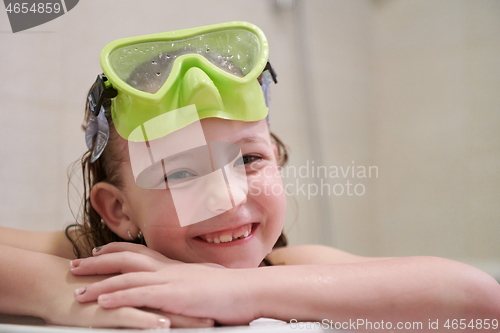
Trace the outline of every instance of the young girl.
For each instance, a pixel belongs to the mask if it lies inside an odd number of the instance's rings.
[[[52,324],[100,327],[158,328],[172,326],[187,327],[246,324],[257,318],[266,317],[290,321],[315,321],[346,329],[393,329],[444,330],[455,320],[467,330],[497,328],[500,317],[500,285],[488,275],[467,265],[445,259],[426,257],[394,258],[370,258],[357,256],[324,246],[287,246],[282,232],[285,213],[285,198],[278,168],[287,160],[283,144],[269,132],[266,101],[267,87],[276,76],[269,63],[267,42],[262,32],[250,23],[233,22],[225,24],[115,41],[104,48],[101,58],[104,75],[100,75],[90,90],[87,104],[86,137],[89,150],[82,159],[85,187],[82,223],[64,233],[35,233],[6,229],[0,234],[1,251],[0,312],[40,317]]]

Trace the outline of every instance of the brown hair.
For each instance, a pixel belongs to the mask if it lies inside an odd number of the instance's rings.
[[[80,160],[74,163],[80,165],[83,178],[83,192],[80,213],[76,224],[69,225],[66,229],[66,235],[72,244],[74,253],[78,258],[90,256],[93,248],[113,242],[127,242],[142,243],[143,239],[128,240],[122,239],[110,230],[93,207],[90,200],[90,192],[93,186],[100,182],[106,182],[119,188],[122,186],[121,179],[119,179],[117,170],[121,160],[115,146],[112,141],[117,140],[118,135],[113,125],[111,117],[107,116],[110,127],[110,136],[109,141],[101,156],[95,162],[91,163],[90,160],[92,148],[83,154]],[[276,135],[271,132],[271,140],[277,145],[278,151],[278,163],[280,167],[284,166],[288,159],[288,153],[285,145]],[[287,241],[285,235],[282,232],[273,248],[287,246]],[[85,131],[87,122],[90,116],[90,111],[87,104],[84,120],[83,128]],[[107,101],[104,106],[107,115],[110,114],[111,102]],[[73,169],[73,173],[77,170]]]

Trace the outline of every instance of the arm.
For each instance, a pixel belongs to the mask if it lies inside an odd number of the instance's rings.
[[[287,246],[274,249],[266,258],[274,264],[272,265],[300,265],[323,264],[334,264],[353,263],[385,260],[391,258],[375,257],[365,257],[352,254],[332,247],[321,245],[312,245]]]
[[[149,250],[137,246],[124,248],[123,245],[111,244],[100,251],[98,257],[81,260],[73,274],[102,274],[114,272],[127,273],[90,286],[84,295],[78,295],[77,299],[82,302],[98,300],[99,304],[106,308],[116,308],[122,306],[146,306],[184,315],[211,317],[224,324],[242,324],[262,316],[285,320],[295,319],[300,321],[329,319],[336,321],[363,319],[375,321],[421,321],[428,324],[429,319],[500,319],[500,285],[488,275],[467,265],[445,259],[424,257],[377,259],[358,257],[355,263],[277,266],[247,269],[234,269],[216,268],[198,264],[169,263],[154,259],[152,254],[147,259],[143,256]],[[343,261],[346,257],[335,249],[330,257],[326,256],[320,260]]]
[[[249,281],[254,281],[258,275],[268,283],[253,287],[261,315],[284,320],[296,319],[300,321],[329,319],[337,321],[346,321],[360,319],[375,321],[420,321],[427,325],[429,319],[443,322],[447,319],[468,319],[479,318],[500,319],[500,287],[496,281],[486,274],[469,266],[445,259],[428,257],[413,257],[411,258],[397,258],[378,261],[360,262],[350,264],[271,267],[263,268],[261,272],[252,272]]]
[[[4,227],[0,227],[0,244],[7,245],[16,248],[35,252],[44,253],[70,259],[74,259],[73,247],[71,243],[67,238],[64,231],[46,232],[39,232],[16,229]]]
[[[0,313],[40,317],[50,324],[77,326],[112,327],[153,328],[168,327],[170,321],[163,316],[130,308],[124,308],[110,311],[103,309],[94,302],[86,304],[80,304],[74,300],[73,293],[76,288],[101,280],[106,277],[76,277],[69,273],[69,260],[50,255],[28,251],[7,246],[0,245]]]
[[[6,314],[32,316],[41,318],[49,324],[73,326],[145,328],[150,329],[172,327],[208,327],[213,326],[213,319],[193,318],[158,312],[148,312],[128,307],[110,310],[103,309],[95,302],[81,304],[74,300],[74,290],[102,280],[109,276],[73,276],[69,270],[69,260],[48,254],[29,251],[0,244],[0,313]]]

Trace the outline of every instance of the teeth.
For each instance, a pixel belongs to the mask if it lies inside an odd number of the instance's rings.
[[[199,237],[209,243],[226,243],[231,241],[248,237],[250,235],[252,228],[251,223],[246,225],[242,226],[230,231],[217,232],[203,235]]]
[[[245,234],[245,232],[241,231],[237,231],[239,232],[234,233],[233,237],[234,239],[238,239],[239,238]]]
[[[233,240],[233,237],[230,235],[223,235],[221,236],[220,237],[220,242],[229,242]]]

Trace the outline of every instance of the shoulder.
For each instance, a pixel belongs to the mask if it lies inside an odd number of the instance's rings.
[[[314,245],[304,245],[281,247],[274,250],[266,257],[273,265],[296,265],[319,264],[339,264],[346,263],[363,262],[379,260],[388,258],[374,258],[355,255],[332,247],[321,245]]]

